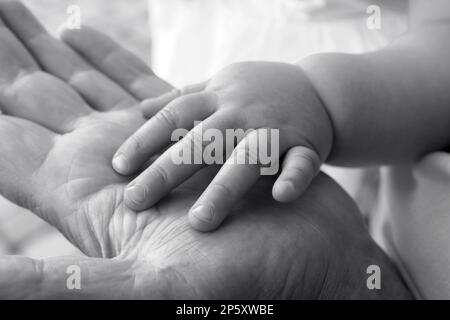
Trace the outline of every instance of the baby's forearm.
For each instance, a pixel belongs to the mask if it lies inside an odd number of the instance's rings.
[[[334,127],[334,138],[332,151],[328,159],[328,163],[345,166],[354,166],[376,164],[388,164],[410,162],[429,152],[441,150],[450,145],[450,42],[450,24],[431,24],[405,35],[381,51],[359,55],[339,54],[335,53],[314,55],[300,61],[299,65],[308,75],[316,88],[326,107]]]

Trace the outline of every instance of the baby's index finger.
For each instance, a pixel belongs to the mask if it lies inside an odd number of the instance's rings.
[[[151,118],[128,139],[122,145],[115,154],[113,161],[113,166],[116,171],[121,174],[127,175],[135,173],[151,157],[159,153],[173,142],[174,139],[180,139],[178,129],[184,129],[189,130],[194,127],[195,123],[209,117],[214,111],[213,107],[208,96],[201,93],[195,93],[176,98],[158,112]]]

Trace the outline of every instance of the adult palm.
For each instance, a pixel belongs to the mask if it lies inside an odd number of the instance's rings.
[[[135,213],[123,205],[123,188],[132,178],[117,175],[111,167],[112,155],[124,140],[146,120],[137,101],[168,91],[171,86],[156,77],[143,63],[102,34],[88,28],[65,32],[62,42],[48,35],[29,12],[18,2],[2,1],[0,5],[0,13],[5,25],[0,27],[0,104],[4,115],[0,116],[0,192],[16,203],[29,209],[56,227],[89,257],[56,258],[40,261],[17,257],[0,258],[0,297],[54,298],[90,297],[113,298],[260,298],[375,297],[381,294],[407,295],[388,259],[371,240],[359,218],[357,209],[341,189],[325,176],[320,176],[300,201],[287,205],[275,203],[270,196],[271,181],[263,180],[235,209],[235,215],[219,230],[210,234],[198,233],[190,228],[186,216],[187,211],[213,176],[212,169],[203,171],[173,192],[156,206],[144,212]],[[374,263],[383,266],[385,278],[394,280],[383,292],[372,292],[366,289],[366,267]],[[81,271],[81,290],[69,290],[66,285],[67,267],[78,265]]]

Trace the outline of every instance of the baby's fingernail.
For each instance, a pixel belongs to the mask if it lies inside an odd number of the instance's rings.
[[[200,205],[196,207],[191,211],[192,216],[204,223],[210,223],[213,221],[214,217],[214,213],[212,207],[203,205]]]
[[[281,194],[288,195],[294,194],[296,189],[294,185],[291,181],[280,181],[278,184],[279,191]]]
[[[281,181],[276,183],[274,187],[273,193],[274,199],[275,199],[280,202],[290,202],[296,199],[298,196],[297,188],[295,186],[293,182],[286,180],[285,181]]]
[[[124,174],[128,173],[129,169],[129,163],[126,157],[122,154],[118,154],[118,155],[114,157],[113,161],[113,165],[114,169],[120,173],[124,173]]]
[[[139,205],[146,199],[147,195],[147,190],[145,186],[139,185],[134,185],[125,189],[125,197],[128,201],[132,203],[132,204]]]

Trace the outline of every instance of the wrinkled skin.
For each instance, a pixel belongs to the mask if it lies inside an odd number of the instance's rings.
[[[410,296],[389,260],[370,238],[351,199],[328,177],[320,175],[300,200],[291,204],[276,203],[270,196],[272,179],[263,179],[236,207],[233,215],[221,229],[213,233],[198,233],[189,226],[186,213],[216,172],[214,168],[202,172],[178,188],[151,209],[137,213],[123,206],[124,187],[133,177],[120,177],[111,167],[111,158],[115,151],[145,120],[138,106],[138,100],[150,97],[168,90],[169,86],[146,69],[144,80],[131,84],[122,79],[133,79],[135,73],[129,68],[113,71],[118,66],[142,66],[141,62],[129,54],[117,54],[114,63],[100,63],[92,57],[93,48],[108,47],[110,40],[89,29],[65,34],[64,39],[93,65],[127,91],[125,102],[105,109],[91,100],[92,93],[104,98],[114,95],[113,86],[96,86],[97,77],[85,78],[84,87],[60,71],[80,58],[70,47],[48,37],[21,5],[5,2],[0,5],[0,13],[8,27],[1,27],[0,44],[0,105],[5,115],[0,115],[0,192],[14,202],[29,209],[56,227],[88,256],[57,258],[39,261],[18,257],[0,257],[0,298],[306,298],[402,298]],[[366,267],[371,264],[379,264],[383,271],[384,290],[370,292],[366,287]],[[82,289],[72,291],[65,289],[67,267],[75,264],[81,267]],[[13,29],[46,72],[39,70],[37,65],[24,69],[25,48],[18,45],[18,40],[8,36],[7,28]],[[64,80],[70,81],[77,93]],[[128,73],[129,77],[115,77]]]

